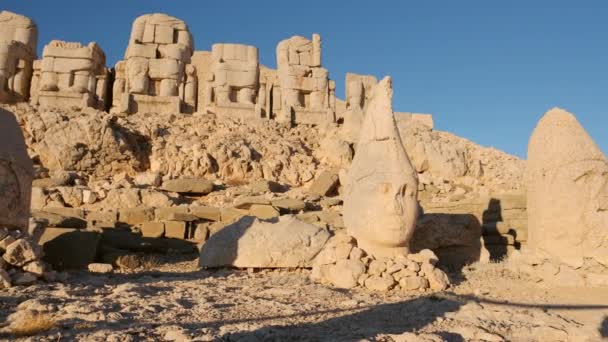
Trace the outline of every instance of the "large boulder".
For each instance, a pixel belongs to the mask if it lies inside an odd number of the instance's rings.
[[[352,165],[346,179],[346,191],[343,210],[344,222],[349,233],[356,238],[359,246],[369,254],[379,257],[389,257],[409,253],[409,244],[418,214],[418,204],[417,200],[418,184],[417,174],[406,153],[399,134],[392,109],[392,87],[391,80],[388,76],[375,86],[370,104],[367,110]]]
[[[530,139],[528,150],[528,161],[526,174],[527,188],[528,225],[529,232],[528,242],[532,251],[541,257],[554,258],[578,268],[583,265],[584,259],[589,258],[608,266],[608,161],[602,152],[573,115],[563,110],[555,108],[546,113],[537,125]]]
[[[199,264],[203,267],[212,267],[231,266],[245,268],[311,267],[313,259],[321,250],[329,238],[329,233],[323,229],[300,221],[290,215],[280,216],[275,222],[266,222],[250,216],[244,217],[211,236],[207,242],[202,246]]]
[[[0,226],[5,226],[10,228],[27,229],[30,208],[32,180],[33,178],[33,167],[32,162],[28,155],[27,150],[22,132],[13,114],[3,109],[0,109],[0,193],[1,198],[0,202]]]

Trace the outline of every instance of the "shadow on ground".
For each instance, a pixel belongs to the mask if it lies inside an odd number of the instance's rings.
[[[461,306],[469,302],[500,305],[514,308],[552,310],[552,309],[571,310],[593,310],[608,309],[608,305],[576,305],[517,303],[480,298],[473,296],[445,293],[426,296],[400,302],[366,307],[350,310],[333,310],[314,312],[305,315],[297,314],[292,316],[264,317],[249,320],[212,322],[200,325],[194,325],[187,327],[194,330],[206,327],[219,327],[226,324],[253,323],[257,321],[292,318],[296,321],[309,320],[315,321],[315,316],[320,316],[318,322],[266,326],[253,331],[247,331],[225,334],[221,339],[231,341],[242,341],[329,340],[349,340],[373,339],[379,335],[387,334],[392,335],[399,335],[409,332],[415,333],[450,312],[457,312]],[[465,341],[464,337],[456,333],[447,331],[434,331],[434,333],[442,337],[447,341]],[[602,337],[608,336],[608,315],[604,320],[599,330]],[[342,316],[323,320],[321,317],[328,314],[339,314],[344,312]]]

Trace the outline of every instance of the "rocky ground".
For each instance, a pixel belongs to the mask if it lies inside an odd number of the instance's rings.
[[[364,289],[340,290],[310,282],[310,270],[202,270],[197,267],[196,254],[189,257],[162,257],[148,268],[119,273],[98,275],[84,272],[72,272],[64,283],[41,283],[28,287],[14,287],[0,292],[1,340],[15,340],[15,334],[33,325],[27,320],[39,320],[48,330],[27,338],[31,341],[136,341],[157,340],[180,341],[260,341],[311,340],[351,341],[360,340],[383,341],[598,341],[608,335],[608,293],[605,289],[548,287],[510,269],[506,263],[472,265],[459,273],[450,273],[454,286],[443,292],[374,292]]]

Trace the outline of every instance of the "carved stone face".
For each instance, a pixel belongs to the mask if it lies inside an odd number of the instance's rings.
[[[352,234],[356,237],[360,247],[366,251],[373,250],[376,255],[392,256],[396,254],[407,254],[409,250],[409,242],[414,231],[415,223],[418,211],[418,206],[415,194],[411,187],[404,183],[391,183],[389,177],[383,180],[371,176],[369,179],[360,181],[359,188],[351,195],[360,197],[363,205],[360,209],[365,213],[365,218],[361,218],[360,224],[352,230]]]

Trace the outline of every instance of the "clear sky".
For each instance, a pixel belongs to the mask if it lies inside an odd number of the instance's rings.
[[[558,106],[573,112],[604,151],[608,149],[608,0],[568,1],[558,0],[466,1],[401,1],[261,0],[201,1],[133,0],[74,1],[66,0],[2,0],[0,8],[26,15],[35,20],[39,28],[39,50],[52,39],[83,42],[96,41],[105,50],[110,67],[123,57],[133,20],[143,13],[163,12],[185,20],[193,33],[197,50],[209,50],[213,42],[228,42],[250,44],[259,47],[261,63],[272,67],[276,66],[275,49],[278,41],[296,34],[308,36],[315,32],[321,34],[323,45],[322,62],[337,83],[337,94],[343,99],[345,72],[394,77],[394,110],[434,114],[436,129],[448,131],[486,146],[492,146],[525,158],[528,139],[538,119],[551,107]]]

